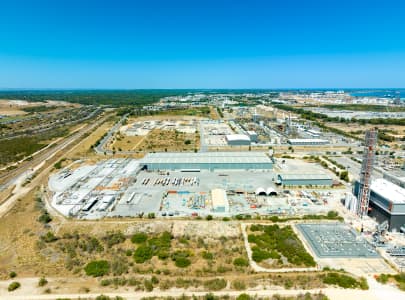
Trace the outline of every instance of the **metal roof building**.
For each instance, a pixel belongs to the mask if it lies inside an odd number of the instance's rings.
[[[290,186],[332,186],[333,180],[329,175],[325,174],[279,174],[278,177],[278,181],[280,181],[281,185]]]
[[[379,178],[372,181],[370,189],[370,215],[376,218],[378,222],[389,221],[389,230],[400,230],[401,227],[405,226],[405,188],[402,187],[382,178]],[[356,181],[354,189],[354,194],[357,195],[359,191],[359,183]]]
[[[235,146],[250,145],[251,143],[250,137],[248,135],[240,134],[232,134],[230,135],[226,135],[226,140],[228,144],[228,145]]]
[[[160,153],[149,153],[141,160],[140,164],[149,170],[197,170],[206,169],[210,170],[221,169],[272,169],[273,165],[272,159],[263,152],[210,152],[188,153],[169,153],[164,152]]]

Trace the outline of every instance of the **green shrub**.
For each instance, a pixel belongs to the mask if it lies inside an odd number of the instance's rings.
[[[115,257],[111,263],[111,270],[114,276],[115,275],[121,275],[128,272],[128,263],[125,258],[121,257],[117,256],[119,257]]]
[[[248,294],[244,293],[242,294],[241,294],[235,299],[238,300],[250,300],[252,299]],[[278,299],[280,298],[276,298],[274,299]],[[305,299],[307,299],[306,297]]]
[[[38,286],[41,287],[45,286],[48,282],[44,277],[42,277],[39,279]]]
[[[153,251],[151,247],[146,245],[140,245],[135,251],[133,256],[135,260],[136,263],[143,263],[148,260],[150,260],[153,256]]]
[[[154,285],[159,283],[159,279],[155,276],[154,275],[151,277],[151,281]]]
[[[175,260],[175,264],[177,267],[184,268],[189,266],[190,264],[191,266],[191,262],[188,258],[180,257]]]
[[[359,287],[363,290],[368,290],[369,288],[369,286],[366,278],[362,277],[360,278]]]
[[[110,268],[110,264],[105,260],[100,260],[96,261],[93,261],[87,264],[84,269],[86,273],[86,275],[96,277],[103,276],[109,274]]]
[[[9,284],[8,289],[9,292],[13,291],[19,288],[20,288],[21,284],[18,282],[13,282]]]
[[[245,282],[244,282],[240,280],[236,280],[232,282],[232,288],[236,290],[244,290],[246,289],[246,285]]]
[[[153,287],[154,289],[152,281],[145,279],[144,282],[145,289],[149,292],[153,291]]]
[[[53,242],[59,239],[52,233],[54,232],[48,231],[45,235],[41,236],[41,238],[44,242],[49,243]]]
[[[388,281],[390,277],[388,274],[381,274],[375,279],[379,282],[383,284],[386,284]]]
[[[148,236],[144,233],[137,233],[133,235],[131,239],[132,243],[139,244],[141,244],[147,241]]]
[[[189,267],[187,266],[191,265],[191,262],[189,258],[190,254],[188,251],[177,251],[172,254],[172,259],[175,263],[176,266],[182,268]]]
[[[218,291],[223,289],[227,286],[227,282],[225,279],[221,278],[216,278],[214,279],[205,281],[204,283],[204,287],[209,290],[212,291]]]
[[[125,235],[120,231],[116,231],[118,232],[108,232],[107,235],[102,238],[102,240],[106,243],[109,248],[117,244],[123,243],[126,239]]]
[[[103,286],[107,286],[111,285],[112,282],[111,279],[103,279],[102,281],[101,279],[100,285]]]
[[[213,216],[211,215],[207,215],[206,218],[206,220],[211,221],[209,220],[213,220]]]
[[[323,279],[323,283],[333,285],[337,285],[343,288],[356,288],[360,286],[360,283],[354,278],[350,276],[333,272],[332,273],[328,273]]]
[[[202,257],[207,260],[212,260],[214,257],[213,253],[205,251],[202,252]]]
[[[9,273],[9,277],[11,278],[15,278],[17,275],[18,274],[14,271],[12,271]]]
[[[240,267],[247,267],[249,264],[248,260],[242,257],[237,257],[239,258],[235,258],[233,262],[234,265]]]
[[[45,211],[39,216],[38,221],[41,223],[46,224],[52,221],[52,218],[47,211]]]

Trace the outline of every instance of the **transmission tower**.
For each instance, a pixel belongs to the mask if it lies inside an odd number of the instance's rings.
[[[375,155],[378,135],[378,131],[376,129],[366,130],[365,140],[365,144],[362,164],[360,174],[360,183],[358,197],[357,214],[362,217],[368,213],[370,193],[371,177],[374,165]]]

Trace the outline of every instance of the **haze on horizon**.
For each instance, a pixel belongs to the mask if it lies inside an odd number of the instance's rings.
[[[1,2],[0,7],[0,88],[212,88],[356,88],[405,87],[405,20],[403,16],[405,2],[398,0],[357,0],[259,1],[202,0],[144,1],[84,1],[16,0]]]

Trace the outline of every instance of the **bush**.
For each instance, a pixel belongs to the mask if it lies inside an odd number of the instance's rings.
[[[381,274],[375,279],[379,282],[383,284],[386,284],[388,281],[390,276],[387,274]]]
[[[153,275],[151,278],[151,282],[154,284],[158,284],[159,283],[159,279],[155,276]]]
[[[103,279],[102,281],[101,279],[100,285],[103,286],[109,286],[111,283],[111,279]]]
[[[84,269],[86,273],[86,275],[96,277],[103,276],[108,274],[110,270],[110,264],[105,260],[101,260],[97,261],[93,261],[87,264]]]
[[[112,298],[108,296],[104,295],[100,295],[96,297],[95,300],[123,300],[125,299],[119,296],[114,297]]]
[[[323,279],[323,283],[333,285],[337,285],[343,288],[356,288],[360,286],[360,284],[357,280],[350,276],[333,272],[334,273],[328,273]]]
[[[52,221],[52,218],[47,211],[44,211],[40,216],[38,219],[39,222],[45,224],[46,224]]]
[[[205,281],[204,283],[204,287],[209,290],[212,291],[218,291],[223,289],[227,286],[227,282],[225,279],[221,278],[216,278],[214,279]]]
[[[202,252],[202,257],[207,260],[212,260],[214,257],[213,253],[205,251]]]
[[[120,231],[116,231],[118,232],[108,232],[107,235],[102,238],[102,240],[106,243],[109,248],[117,244],[123,243],[126,239],[125,235]]]
[[[20,288],[21,284],[18,282],[13,282],[9,284],[8,289],[9,292],[13,291],[19,288]]]
[[[248,294],[244,293],[242,294],[241,294],[235,299],[238,300],[248,300],[252,299]],[[274,298],[277,299],[279,298]]]
[[[143,263],[148,260],[150,260],[153,256],[153,251],[151,247],[150,246],[142,245],[135,250],[134,254],[133,258],[134,257],[136,263]]]
[[[244,290],[246,289],[246,285],[245,282],[238,280],[236,280],[232,282],[232,288],[236,290]]]
[[[131,239],[132,243],[139,244],[141,244],[147,241],[148,236],[144,233],[137,233],[133,235]]]
[[[234,265],[240,267],[247,267],[249,264],[248,260],[242,257],[237,257],[239,258],[235,258],[233,262]]]
[[[17,273],[13,271],[12,270],[9,274],[10,279],[11,278],[15,278],[17,275]]]
[[[213,216],[211,215],[207,215],[206,218],[206,220],[211,221],[209,220],[213,220]]]
[[[49,243],[56,241],[58,238],[52,233],[54,232],[48,231],[45,235],[41,236],[41,238],[44,242]]]
[[[145,279],[144,282],[145,289],[149,292],[153,291],[153,287],[154,289],[152,281]]]
[[[41,287],[45,286],[48,282],[44,277],[42,277],[39,279],[38,286]]]
[[[128,272],[128,264],[126,260],[124,258],[120,257],[115,257],[117,258],[114,258],[111,264],[111,270],[114,276],[115,275],[121,275]]]
[[[190,264],[191,266],[191,262],[188,258],[180,257],[175,260],[175,264],[177,267],[184,268],[189,266]]]

